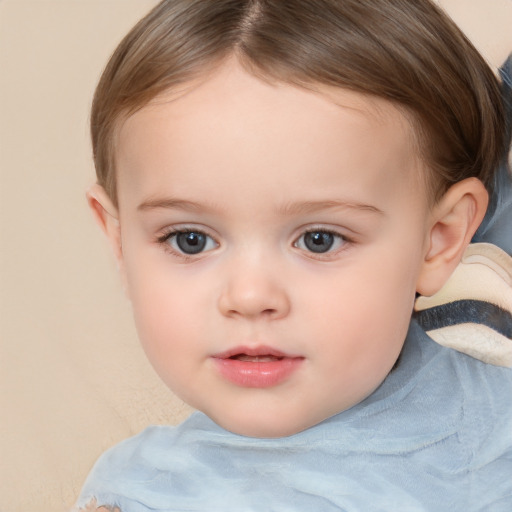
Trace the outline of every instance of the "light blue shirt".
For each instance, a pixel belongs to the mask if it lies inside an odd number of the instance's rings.
[[[285,438],[264,440],[244,437],[223,430],[202,413],[196,413],[178,427],[150,427],[106,452],[98,461],[85,484],[79,503],[82,507],[94,496],[100,504],[117,505],[124,512],[174,511],[245,512],[277,511],[414,512],[512,512],[512,369],[491,366],[435,343],[413,322],[398,366],[371,396],[359,404],[301,433]]]

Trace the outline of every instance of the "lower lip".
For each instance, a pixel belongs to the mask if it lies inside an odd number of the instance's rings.
[[[273,361],[258,362],[242,361],[234,359],[214,358],[216,364],[222,376],[231,382],[239,386],[253,388],[265,388],[275,386],[287,380],[300,366],[305,359],[301,357],[295,358],[285,358]]]

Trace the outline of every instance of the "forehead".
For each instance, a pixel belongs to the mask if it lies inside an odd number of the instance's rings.
[[[118,182],[120,195],[124,187],[131,186],[151,194],[151,183],[164,185],[178,170],[190,176],[206,166],[210,177],[223,177],[233,184],[250,174],[286,186],[287,174],[280,171],[293,168],[298,179],[324,165],[356,172],[372,167],[397,169],[396,178],[409,181],[419,175],[419,160],[415,149],[413,129],[407,117],[390,102],[344,89],[318,85],[312,90],[281,83],[270,83],[255,77],[236,64],[228,63],[203,79],[191,83],[179,91],[169,91],[156,98],[148,105],[126,120],[119,130],[116,159],[119,171]],[[372,185],[374,176],[368,175],[368,185]],[[262,173],[262,169],[275,171]]]

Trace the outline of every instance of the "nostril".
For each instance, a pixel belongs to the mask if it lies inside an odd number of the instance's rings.
[[[260,311],[254,309],[254,311],[231,309],[225,313],[229,316],[235,317],[235,316],[258,317],[266,317],[270,318],[276,316],[279,312],[275,309],[268,308]]]
[[[278,286],[275,280],[263,279],[260,277],[251,279],[246,275],[239,279],[231,279],[227,282],[218,299],[218,307],[222,314],[234,318],[239,318],[243,317],[255,319],[256,318],[275,319],[287,315],[290,308],[289,298],[283,286]]]

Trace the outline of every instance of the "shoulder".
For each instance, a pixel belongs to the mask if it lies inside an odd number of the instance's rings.
[[[169,507],[169,497],[172,496],[175,503],[181,495],[187,497],[197,492],[197,479],[202,470],[206,472],[205,478],[210,478],[212,474],[207,472],[201,460],[201,446],[217,446],[222,444],[222,438],[228,434],[203,414],[195,412],[179,426],[150,426],[137,435],[125,440],[103,453],[94,466],[87,478],[74,511],[79,512],[91,512],[85,506],[94,500],[98,506],[108,506],[104,512],[117,512],[116,507],[122,512],[146,512],[158,510],[174,510]]]
[[[121,442],[108,450],[99,458],[93,469],[93,472],[105,472],[105,477],[116,474],[126,474],[127,471],[137,473],[144,470],[151,453],[154,450],[164,449],[166,444],[172,443],[175,436],[175,427],[155,426],[150,426],[138,434]]]
[[[471,489],[478,489],[483,492],[487,488],[490,481],[502,482],[487,493],[488,498],[497,501],[512,491],[512,480],[504,481],[504,474],[512,475],[512,368],[492,365],[450,348],[439,345],[422,333],[421,340],[424,350],[430,357],[423,361],[425,365],[419,375],[424,374],[418,381],[421,396],[416,396],[415,403],[420,404],[429,418],[422,417],[418,419],[422,424],[432,422],[431,429],[436,424],[443,425],[451,435],[438,444],[432,445],[437,467],[444,467],[447,476],[457,474],[471,482]]]
[[[74,511],[79,512],[89,512],[96,511],[98,506],[98,512],[129,512],[153,510],[142,504],[149,502],[153,499],[149,494],[154,494],[159,484],[159,479],[162,473],[168,474],[168,468],[174,465],[179,466],[184,452],[182,438],[187,436],[190,430],[194,431],[197,426],[197,420],[193,416],[177,427],[167,426],[150,426],[137,435],[127,439],[114,446],[102,454],[93,467],[86,480]]]

